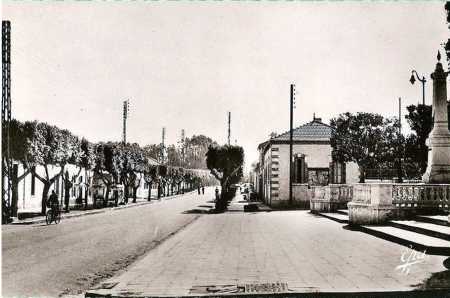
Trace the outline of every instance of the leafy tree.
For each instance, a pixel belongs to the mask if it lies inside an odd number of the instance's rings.
[[[33,140],[31,143],[31,154],[34,158],[35,164],[44,167],[44,176],[35,171],[34,172],[35,177],[39,179],[44,185],[43,189],[41,209],[42,214],[46,214],[46,202],[48,197],[48,193],[50,188],[59,176],[62,176],[66,164],[73,162],[77,162],[80,156],[79,144],[76,137],[66,130],[61,130],[55,126],[50,125],[46,123],[37,123],[33,132]],[[49,166],[59,166],[60,170],[57,174],[49,174]]]
[[[184,171],[183,179],[184,181],[187,185],[187,187],[189,190],[193,188],[194,179],[195,177],[192,173],[188,171]]]
[[[153,165],[147,162],[144,169],[144,179],[148,186],[149,191],[148,192],[148,196],[147,198],[149,202],[151,199],[151,191],[153,182],[157,182],[158,180],[158,172],[157,174],[158,169],[157,165]]]
[[[182,160],[181,151],[174,145],[169,145],[167,148],[167,161],[168,165],[175,166],[181,166],[182,162]]]
[[[155,159],[156,160],[160,161],[161,156],[162,152],[162,144],[157,144],[159,145],[153,144],[149,145],[147,145],[143,147],[143,150],[146,157]]]
[[[164,165],[159,165],[158,168],[159,183],[158,186],[158,200],[161,196],[161,193],[164,197],[166,195],[165,190],[166,185],[166,181],[168,174],[168,167]]]
[[[360,175],[360,181],[362,184],[365,180],[365,173],[367,169],[379,167],[379,165],[393,160],[398,153],[395,149],[400,141],[400,137],[395,135],[396,125],[394,121],[388,119],[384,119],[381,115],[370,113],[358,113],[355,115],[348,113],[341,114],[336,118],[332,119],[330,123],[333,128],[331,143],[333,149],[332,154],[334,160],[342,162],[347,162],[352,161],[358,164]]]
[[[411,136],[408,139],[408,145],[406,149],[406,156],[410,158],[414,162],[418,164],[420,174],[422,174],[426,171],[428,156],[428,148],[425,143],[431,131],[432,127],[432,107],[427,105],[411,105],[407,107],[408,113],[405,117],[407,119],[408,123],[415,134],[415,137]]]
[[[449,67],[450,69],[450,39],[447,39],[447,40],[444,45],[445,50]],[[450,2],[446,2],[444,7],[446,12],[446,21],[448,25],[449,30],[450,28]]]
[[[106,204],[109,198],[109,194],[113,185],[118,184],[123,170],[123,165],[122,160],[120,154],[120,148],[118,147],[118,143],[109,142],[107,143],[100,143],[96,145],[95,152],[95,160],[94,175],[100,178],[100,179],[106,187],[105,204]]]
[[[404,136],[400,132],[400,123],[398,119],[384,119],[383,130],[383,140],[381,143],[382,148],[381,151],[381,155],[379,159],[379,168],[383,168],[390,169],[395,168],[397,171],[398,182],[403,182],[403,168],[404,166],[400,160],[404,160],[405,154],[405,140]]]
[[[218,144],[210,138],[206,136],[202,135],[194,135],[190,138],[185,138],[185,163],[184,165],[186,168],[207,169],[206,161],[205,156],[210,146],[217,146]]]
[[[137,143],[129,144],[130,143],[124,144],[121,143],[116,145],[118,149],[118,154],[121,159],[121,163],[122,167],[121,171],[121,181],[125,188],[125,199],[127,200],[130,195],[129,190],[131,187],[133,190],[132,197],[134,202],[136,202],[136,196],[137,188],[139,187],[145,167],[146,160],[143,151]]]
[[[191,168],[206,169],[205,155],[208,150],[208,145],[217,145],[217,143],[210,138],[203,135],[195,135],[190,138],[185,138],[179,146],[169,145],[164,148],[161,144],[155,144],[144,146],[145,156],[150,157],[159,161],[162,162],[161,155],[167,156],[167,164],[171,166],[176,166],[186,168]]]
[[[82,153],[78,163],[79,170],[84,169],[85,173],[85,177],[86,181],[85,182],[89,188],[91,185],[92,178],[89,174],[95,167],[95,161],[96,163],[95,156],[95,145],[91,143],[83,137],[81,140],[80,148]],[[87,208],[88,202],[88,196],[86,193],[85,198],[85,208]],[[80,170],[75,178],[76,179],[80,172]]]
[[[33,135],[37,125],[37,121],[23,123],[13,118],[10,122],[10,152],[12,160],[19,162],[25,171],[20,175],[13,174],[13,169],[8,169],[9,165],[6,163],[2,165],[7,170],[7,174],[11,173],[13,175],[9,179],[11,180],[12,186],[11,215],[13,216],[17,216],[18,202],[18,183],[25,178],[29,173],[33,171],[36,164],[32,151],[33,143],[35,140]],[[7,145],[6,138],[2,138],[2,151],[5,155],[7,151]],[[2,125],[3,132],[2,136],[6,136],[6,126]]]
[[[444,45],[445,50],[447,58],[448,66],[450,69],[450,39],[447,39],[447,40]],[[450,28],[450,2],[446,2],[445,5],[446,15],[446,19],[448,26],[449,30]],[[450,100],[447,107],[448,113],[449,117],[450,115]],[[450,121],[448,122],[449,126],[449,131],[450,129]],[[449,118],[450,120],[450,117]]]
[[[176,192],[178,195],[181,191],[181,183],[183,182],[184,174],[184,169],[180,167],[178,168],[173,168],[172,175],[172,194],[174,185],[176,188]]]
[[[231,185],[239,182],[243,175],[244,152],[242,147],[238,146],[233,146],[225,145],[223,146],[209,146],[208,152],[206,154],[206,163],[208,168],[213,176],[220,181],[222,192],[219,200],[216,201],[216,205],[215,207],[216,211],[224,211],[227,207],[227,201],[232,198],[232,194],[230,188]]]

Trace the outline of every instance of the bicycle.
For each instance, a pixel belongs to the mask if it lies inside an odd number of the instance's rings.
[[[52,223],[53,220],[57,225],[60,222],[61,218],[61,212],[60,208],[56,209],[51,208],[53,209],[48,210],[46,214],[46,224],[48,225]]]

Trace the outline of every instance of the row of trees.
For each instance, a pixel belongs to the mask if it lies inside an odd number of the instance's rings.
[[[208,150],[209,146],[218,146],[218,144],[210,138],[203,135],[193,135],[195,136],[183,138],[177,145],[164,146],[163,144],[146,145],[144,148],[149,155],[155,159],[161,162],[163,161],[170,165],[179,166],[184,168],[199,169],[207,169],[205,158],[205,156]]]
[[[344,113],[331,120],[330,124],[334,128],[331,141],[333,160],[344,162],[351,161],[357,163],[360,171],[360,182],[364,182],[367,169],[396,169],[398,178],[405,176],[412,179],[419,179],[426,170],[428,155],[428,148],[425,143],[432,128],[432,106],[420,105],[412,105],[407,107],[408,113],[405,117],[413,133],[406,135],[400,134],[399,119],[391,118],[385,118],[381,115],[370,113]],[[447,109],[450,115],[450,102]]]
[[[11,202],[12,214],[17,214],[17,190],[19,182],[31,173],[43,184],[42,201],[42,213],[46,211],[45,201],[47,200],[50,188],[60,176],[66,185],[77,178],[83,169],[102,180],[107,189],[106,197],[114,184],[124,184],[125,198],[132,197],[136,200],[136,191],[143,179],[148,183],[150,190],[152,183],[157,183],[163,187],[170,186],[179,190],[182,182],[192,185],[200,183],[201,178],[193,172],[182,168],[155,164],[150,158],[155,156],[151,146],[140,147],[137,143],[104,142],[94,143],[74,135],[69,131],[49,124],[36,121],[21,122],[13,119],[10,123],[10,153],[13,160],[21,164],[24,170],[19,176],[10,169],[12,186],[12,195]],[[69,163],[78,167],[78,172],[69,178],[66,168]],[[7,151],[6,142],[2,141],[3,152]],[[43,167],[43,172],[36,171],[36,167]],[[52,171],[53,167],[57,167],[58,171]],[[87,182],[93,180],[88,177]],[[4,168],[9,166],[5,163]]]

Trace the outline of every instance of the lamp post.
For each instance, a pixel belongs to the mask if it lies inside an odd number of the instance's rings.
[[[402,163],[403,152],[402,145],[403,144],[399,143],[400,153],[399,151],[398,170],[398,182],[401,183],[403,182]],[[401,99],[399,96],[398,100],[399,108],[398,106],[399,120],[399,141],[401,142],[402,131],[401,118]]]
[[[410,79],[411,84],[414,84],[416,80],[415,77],[418,78],[416,79],[422,83],[422,93],[423,97],[422,100],[422,104],[425,105],[425,86],[426,80],[424,76],[422,76],[422,80],[420,77],[417,72],[418,71],[412,70],[412,73]]]

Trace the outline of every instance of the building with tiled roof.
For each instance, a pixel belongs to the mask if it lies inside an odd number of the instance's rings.
[[[335,183],[343,183],[345,180],[345,165],[333,164],[333,169],[329,170],[332,163],[332,156],[331,139],[333,128],[322,122],[321,118],[313,117],[312,121],[293,129],[293,195],[295,205],[299,205],[306,208],[309,207],[309,201],[306,194],[307,189],[312,185],[326,185],[330,183],[330,180]],[[256,187],[260,197],[264,199],[265,203],[273,207],[289,205],[289,153],[290,135],[288,131],[269,139],[258,146],[259,156],[259,163],[258,172],[256,175]]]
[[[332,127],[326,124],[322,123],[320,118],[315,118],[310,122],[305,124],[298,127],[293,130],[293,139],[298,141],[307,140],[312,141],[310,140],[323,141],[329,141],[331,137],[332,131]],[[289,141],[290,135],[288,131],[272,139],[275,141]]]

